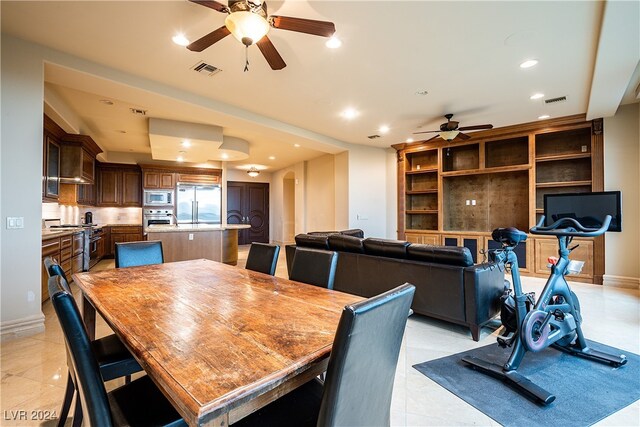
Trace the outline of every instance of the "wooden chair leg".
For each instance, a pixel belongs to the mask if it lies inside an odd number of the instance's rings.
[[[477,342],[480,338],[480,333],[481,329],[479,325],[473,324],[469,326],[471,327],[470,328],[473,340]]]
[[[57,426],[60,427],[64,427],[72,402],[75,392],[75,387],[71,378],[71,374],[68,374],[68,378],[65,390],[64,400],[61,408]]]

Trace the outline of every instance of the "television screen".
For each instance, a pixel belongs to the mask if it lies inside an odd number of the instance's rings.
[[[546,226],[550,225],[562,218],[571,218],[575,219],[585,227],[592,228],[599,228],[602,224],[606,215],[611,215],[612,219],[608,231],[621,231],[621,224],[622,220],[621,211],[621,191],[609,191],[604,192],[561,194],[548,194],[544,195],[544,211]]]

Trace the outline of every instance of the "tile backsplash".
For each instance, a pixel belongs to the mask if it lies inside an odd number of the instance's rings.
[[[93,222],[97,224],[142,224],[142,208],[89,207],[69,206],[54,203],[42,203],[42,219],[60,219],[62,224],[79,224],[83,221],[84,213],[90,210],[93,214]]]

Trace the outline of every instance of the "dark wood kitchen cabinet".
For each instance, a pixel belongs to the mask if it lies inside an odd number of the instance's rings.
[[[175,174],[171,172],[157,171],[151,171],[143,170],[143,187],[146,189],[175,189]]]
[[[96,204],[95,184],[84,184],[80,185],[77,185],[77,192],[76,196],[77,204],[80,205],[91,206],[95,206]]]
[[[115,207],[142,207],[141,188],[141,169],[136,165],[126,165],[99,163],[97,169],[96,200],[96,206]]]

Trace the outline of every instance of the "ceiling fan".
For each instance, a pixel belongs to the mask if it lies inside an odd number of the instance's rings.
[[[271,28],[287,30],[325,37],[331,37],[335,32],[335,25],[331,22],[273,15],[268,15],[266,2],[259,0],[228,0],[228,6],[213,0],[188,0],[190,1],[228,15],[225,20],[225,25],[204,36],[188,45],[187,48],[192,51],[200,52],[227,36],[231,34],[248,48],[251,44],[256,44],[273,70],[279,70],[285,68],[286,64],[266,34]],[[248,70],[248,61],[244,71]]]
[[[461,131],[481,130],[494,128],[492,124],[477,125],[472,126],[458,127],[459,121],[452,121],[453,114],[447,114],[443,117],[447,118],[447,122],[440,125],[440,129],[430,131],[416,132],[413,134],[432,133],[437,132],[439,134],[426,141],[427,142],[440,137],[446,141],[452,141],[457,138],[464,140],[472,138]]]

